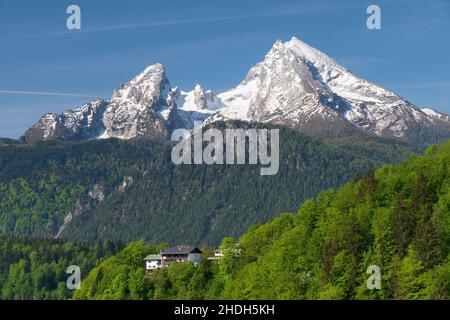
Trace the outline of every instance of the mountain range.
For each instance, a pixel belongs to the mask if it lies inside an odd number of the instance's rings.
[[[97,99],[61,114],[46,114],[22,136],[21,141],[0,138],[0,234],[39,238],[55,238],[89,241],[107,239],[127,242],[142,238],[150,242],[217,244],[225,236],[239,237],[249,226],[275,218],[283,212],[295,210],[301,202],[316,196],[323,190],[337,187],[368,170],[389,163],[396,163],[423,150],[423,146],[450,138],[450,117],[428,108],[420,109],[394,93],[357,77],[325,54],[292,37],[288,42],[277,41],[262,61],[250,69],[245,79],[235,88],[217,95],[199,85],[190,91],[183,91],[169,82],[163,64],[154,64],[115,90],[110,100]],[[177,128],[193,129],[198,120],[204,127],[260,127],[280,129],[280,171],[274,177],[260,177],[258,167],[250,165],[188,165],[176,166],[171,160],[170,134]]]
[[[309,135],[329,138],[364,134],[374,136],[400,139],[417,146],[425,146],[450,137],[450,116],[428,108],[420,109],[393,92],[358,77],[323,53],[294,37],[288,42],[276,41],[263,60],[250,69],[246,77],[237,87],[217,95],[199,85],[195,86],[194,90],[186,92],[169,82],[164,66],[160,64],[151,65],[138,75],[115,90],[110,100],[97,99],[72,110],[57,114],[50,113],[45,115],[20,138],[28,142],[51,140],[74,140],[78,141],[110,138],[129,139],[139,137],[167,140],[173,130],[180,128],[192,129],[196,120],[208,125],[221,121],[235,120],[253,123],[267,123],[285,126]]]
[[[293,37],[286,42],[277,41],[262,61],[250,69],[246,77],[237,87],[217,95],[197,84],[192,91],[184,91],[169,82],[163,64],[152,64],[131,80],[117,88],[109,100],[97,99],[60,114],[47,113],[18,140],[0,138],[0,299],[267,299],[448,299],[450,295],[450,140],[439,144],[433,143],[450,138],[450,116],[427,108],[420,109],[393,92],[359,78],[326,55]],[[205,128],[279,128],[279,172],[274,176],[261,176],[259,166],[247,164],[237,165],[173,164],[171,134],[177,128],[192,129],[199,123]],[[178,263],[146,274],[143,264],[144,257],[170,245],[195,245],[201,247],[205,257],[213,255],[218,245],[223,255],[219,264],[204,258],[198,268],[188,263]],[[81,267],[83,277],[81,290],[66,290],[68,265]],[[381,269],[382,290],[370,290],[368,266]]]

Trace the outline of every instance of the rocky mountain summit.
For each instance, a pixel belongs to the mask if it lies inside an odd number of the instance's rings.
[[[97,99],[71,111],[66,111],[61,114],[46,114],[21,137],[26,141],[33,141],[57,139],[70,140],[79,140],[113,138],[126,139],[141,137],[168,139],[173,130],[179,128],[192,129],[195,121],[209,124],[219,121],[235,120],[283,125],[311,135],[328,136],[339,136],[365,133],[371,135],[400,139],[418,145],[427,145],[450,137],[450,116],[428,108],[420,109],[393,92],[357,77],[325,54],[294,37],[288,42],[276,41],[264,60],[251,68],[246,77],[237,87],[217,95],[197,84],[192,91],[184,92],[169,82],[163,65],[155,64],[148,67],[133,79],[117,88],[109,101]]]

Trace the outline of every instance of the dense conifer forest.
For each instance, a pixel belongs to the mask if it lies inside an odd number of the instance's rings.
[[[113,139],[84,142],[60,142],[56,141],[32,144],[22,144],[9,140],[2,140],[0,151],[0,234],[18,237],[51,238],[57,237],[73,241],[101,241],[106,240],[130,242],[140,239],[153,243],[167,242],[173,244],[181,243],[218,245],[224,236],[240,237],[251,225],[275,218],[284,212],[293,211],[305,200],[316,196],[320,191],[339,186],[370,168],[376,168],[385,163],[396,163],[415,153],[408,145],[390,140],[369,137],[337,138],[330,140],[317,140],[288,129],[280,128],[280,170],[275,176],[260,176],[260,165],[174,165],[171,160],[171,145],[142,139],[127,141]]]
[[[254,225],[237,241],[231,238],[222,239],[221,247],[224,256],[218,263],[203,259],[204,263],[197,267],[191,264],[173,264],[168,268],[157,270],[146,276],[141,259],[146,253],[156,250],[141,242],[132,243],[120,253],[98,265],[88,276],[81,289],[74,294],[76,299],[450,299],[450,142],[429,147],[423,157],[413,157],[399,165],[387,165],[376,171],[369,170],[363,175],[335,190],[331,189],[320,193],[318,197],[304,202],[296,213],[287,213],[266,224]],[[381,273],[381,289],[367,289],[368,267],[379,266]],[[212,253],[205,250],[205,257]]]
[[[200,265],[178,263],[146,274],[143,258],[150,253],[155,253],[169,244],[151,245],[142,240],[130,243],[126,246],[107,241],[100,244],[88,244],[49,240],[22,240],[5,237],[0,238],[0,291],[2,299],[276,299],[450,299],[450,142],[429,147],[423,156],[415,156],[398,165],[386,165],[376,171],[369,170],[339,188],[321,192],[317,197],[304,202],[296,212],[286,213],[267,223],[253,225],[239,239],[223,238],[220,247],[224,255],[219,262],[206,260],[214,248],[202,247],[204,257]],[[67,278],[66,269],[69,264],[79,265],[83,275],[81,289],[70,291],[64,286]],[[381,289],[367,289],[368,266],[379,266],[381,273]]]

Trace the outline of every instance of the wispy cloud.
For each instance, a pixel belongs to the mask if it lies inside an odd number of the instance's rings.
[[[33,95],[52,96],[73,97],[81,97],[94,98],[95,96],[87,94],[77,93],[71,93],[57,92],[37,91],[33,91],[13,90],[0,90],[0,94],[5,94],[26,95]]]
[[[127,24],[92,27],[85,27],[80,30],[63,30],[51,33],[22,35],[11,37],[1,38],[0,41],[28,39],[52,37],[94,33],[109,32],[131,29],[151,28],[160,27],[182,25],[234,21],[282,17],[294,16],[306,14],[337,11],[360,8],[365,8],[365,4],[358,0],[350,0],[341,2],[331,1],[320,3],[314,2],[289,4],[285,5],[279,5],[272,7],[267,7],[249,14],[222,16],[216,16],[205,18],[179,19],[171,20],[147,22],[135,24]],[[405,3],[412,0],[392,0],[388,3],[383,6]],[[448,18],[444,19],[436,19],[434,22],[448,21]]]
[[[361,7],[361,3],[357,1],[343,2],[337,3],[333,1],[319,4],[315,3],[288,5],[278,5],[275,7],[265,8],[250,14],[227,16],[220,16],[204,18],[182,19],[174,20],[158,21],[136,24],[128,24],[86,28],[79,30],[66,30],[54,33],[26,35],[0,39],[0,41],[10,40],[25,39],[39,38],[70,35],[91,33],[116,31],[121,30],[170,26],[180,25],[195,24],[221,22],[243,20],[269,18],[300,15],[305,14],[340,10]]]

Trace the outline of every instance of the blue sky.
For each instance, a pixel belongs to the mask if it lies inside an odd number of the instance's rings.
[[[262,59],[276,39],[287,40],[295,36],[326,53],[359,76],[393,90],[420,107],[431,107],[450,114],[450,0],[402,0],[380,1],[349,0],[299,1],[262,0],[190,1],[131,0],[123,1],[97,0],[36,0],[0,0],[0,137],[18,137],[44,113],[61,111],[75,107],[96,97],[110,98],[114,88],[130,79],[148,65],[158,62],[165,64],[170,83],[190,91],[197,82],[217,92],[236,86],[245,76],[249,68]],[[79,32],[66,30],[66,9],[71,3],[81,7],[82,28]],[[382,29],[369,31],[366,27],[366,8],[371,4],[378,4],[382,11]]]

